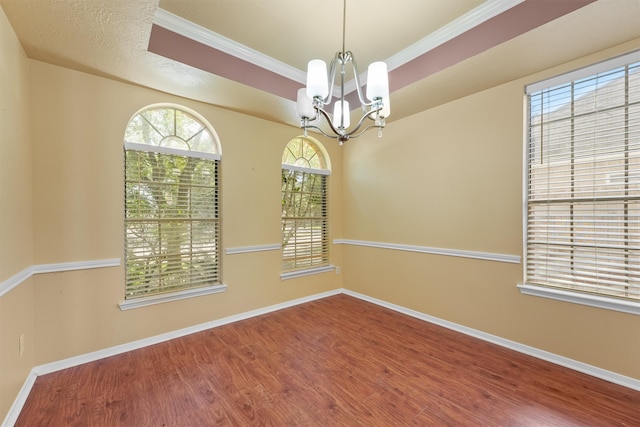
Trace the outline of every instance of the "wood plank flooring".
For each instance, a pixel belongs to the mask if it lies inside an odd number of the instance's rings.
[[[39,377],[36,381],[15,426],[409,426],[640,426],[640,393],[427,323],[345,295],[327,298]]]

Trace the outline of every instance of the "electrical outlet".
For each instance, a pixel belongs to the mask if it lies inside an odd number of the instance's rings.
[[[25,341],[24,340],[24,334],[21,334],[19,340],[19,356],[23,356],[24,352]]]
[[[335,269],[335,271],[336,275],[342,274],[341,273],[341,268],[340,266],[336,266]]]

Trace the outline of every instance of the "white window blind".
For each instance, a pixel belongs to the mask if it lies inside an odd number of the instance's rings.
[[[630,62],[621,66],[617,57],[608,69],[605,64],[599,64],[600,72],[559,83],[557,78],[536,84],[535,90],[528,90],[528,107],[529,115],[527,160],[526,283],[640,301],[640,62]]]
[[[282,174],[282,222],[283,244],[283,271],[300,270],[328,264],[328,222],[326,198],[327,175],[283,169]]]
[[[134,297],[220,283],[219,270],[219,242],[220,230],[217,203],[218,199],[217,170],[217,161],[142,151],[126,150],[126,177],[125,181],[126,201],[125,227],[126,231],[126,297]]]
[[[327,190],[328,177],[330,172],[326,166],[326,160],[318,145],[309,139],[300,137],[289,142],[283,154],[283,160],[281,180],[282,188],[282,218],[283,260],[282,269],[286,272],[309,269],[329,265]]]
[[[160,106],[147,109],[135,115],[128,125],[125,138],[125,299],[129,299],[220,284],[220,266],[219,163],[219,147],[214,133],[193,115],[169,106]]]

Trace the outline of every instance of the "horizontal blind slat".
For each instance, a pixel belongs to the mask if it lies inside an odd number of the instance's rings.
[[[147,151],[125,150],[125,187],[126,207],[125,211],[126,281],[126,297],[132,298],[196,287],[220,284],[220,269],[219,259],[220,231],[218,177],[218,161],[204,158],[185,158],[178,155]]]
[[[530,113],[527,156],[526,282],[635,299],[640,299],[640,62],[623,68],[618,64],[615,69],[553,87],[543,87],[528,96]]]
[[[324,174],[320,174],[310,171],[282,169],[282,199],[283,271],[290,271],[309,268],[328,264],[329,260],[328,251],[328,226],[326,193],[328,176]]]

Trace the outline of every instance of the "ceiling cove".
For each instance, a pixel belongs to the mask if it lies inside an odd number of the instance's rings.
[[[550,1],[532,0],[489,0],[422,39],[403,49],[385,60],[390,74],[390,92],[395,91],[518,36],[587,5],[595,0]],[[148,46],[149,51],[225,78],[295,101],[297,90],[305,85],[306,72],[262,53],[162,9],[158,8],[155,13]],[[353,79],[345,85],[348,92],[355,92],[355,83]],[[366,71],[359,77],[366,82]]]

